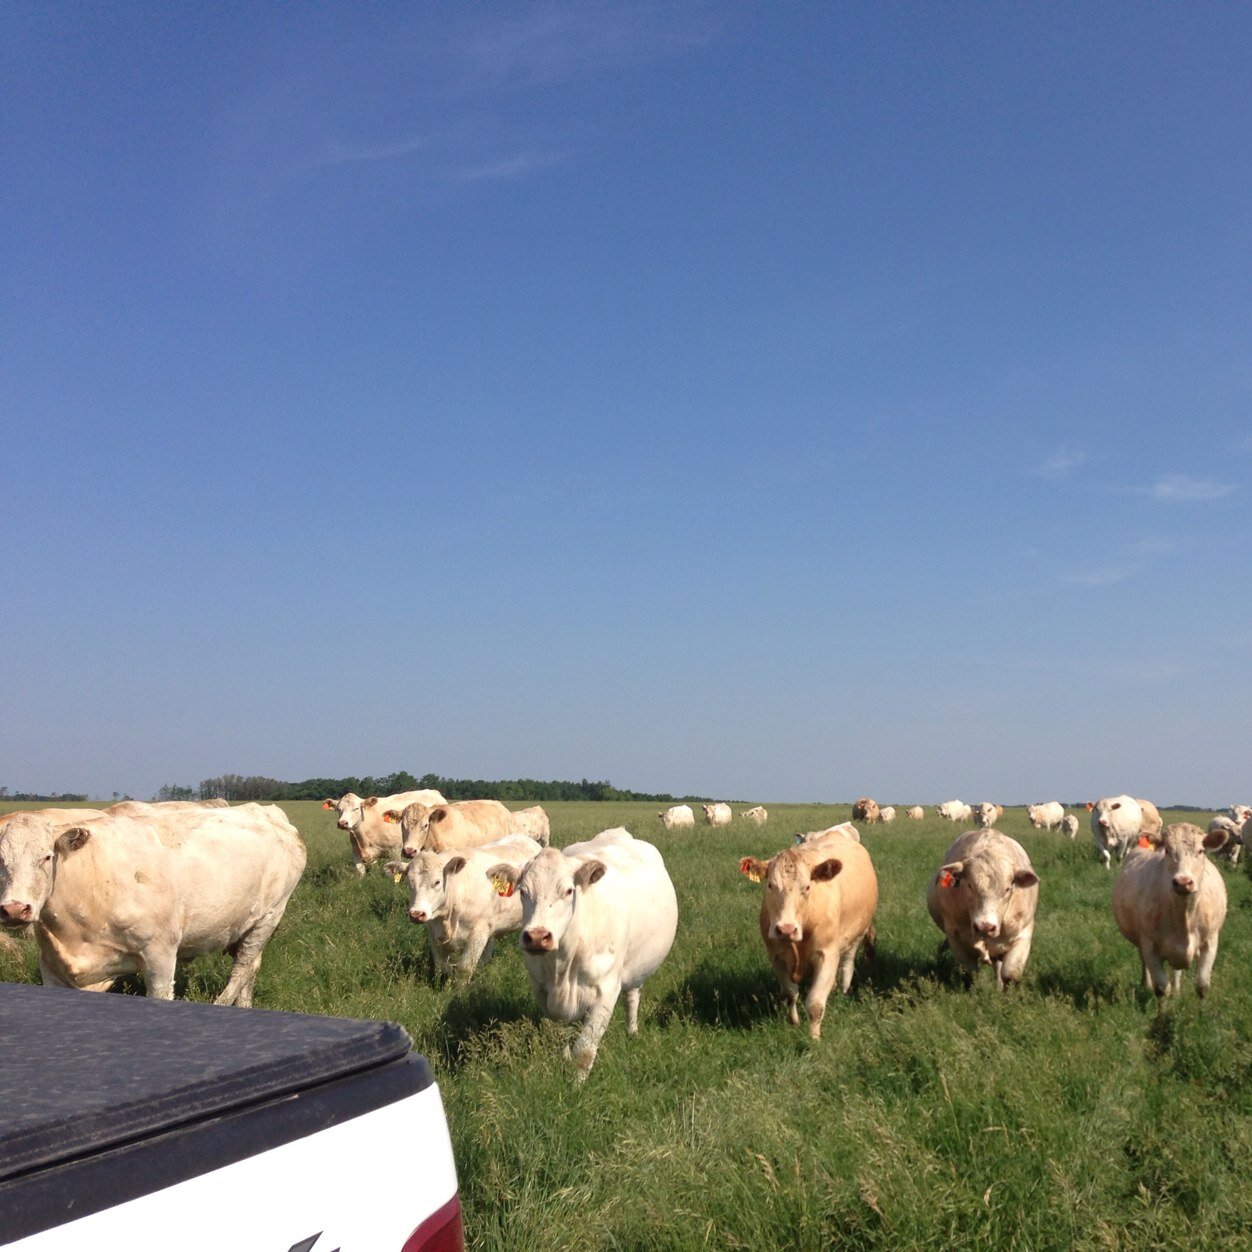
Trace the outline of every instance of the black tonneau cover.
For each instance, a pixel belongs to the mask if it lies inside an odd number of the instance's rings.
[[[0,983],[0,1244],[192,1176],[364,1113],[429,1086],[433,1080],[424,1059],[412,1053],[410,1036],[395,1023],[323,1017]]]

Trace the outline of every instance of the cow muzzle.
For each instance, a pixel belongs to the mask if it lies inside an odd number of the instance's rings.
[[[800,927],[796,923],[779,922],[774,924],[774,932],[777,937],[792,942],[798,942],[802,937],[802,932]]]
[[[998,921],[992,920],[979,920],[974,923],[974,929],[982,938],[992,938],[996,937],[999,931],[999,925]]]
[[[1185,895],[1194,894],[1198,888],[1195,880],[1191,875],[1176,875],[1172,881],[1172,887],[1175,893],[1181,895]]]
[[[9,927],[18,927],[28,925],[32,919],[33,909],[29,903],[11,901],[0,904],[0,923]]]
[[[521,945],[525,951],[533,953],[541,953],[551,951],[555,946],[554,937],[549,930],[542,928],[531,928],[523,931],[521,935]]]
[[[418,849],[415,845],[407,845],[402,848],[402,853],[404,857],[411,859],[416,856]]]
[[[410,909],[409,914],[410,920],[415,923],[423,923],[427,921],[428,916],[425,910],[417,909]]]

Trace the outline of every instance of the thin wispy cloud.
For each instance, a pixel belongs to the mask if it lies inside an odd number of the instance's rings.
[[[1181,473],[1161,477],[1143,491],[1152,499],[1164,503],[1208,502],[1222,498],[1236,490],[1237,485],[1196,478]]]
[[[480,181],[514,179],[557,164],[566,159],[564,154],[524,152],[513,156],[462,168],[455,172],[454,177],[462,181]]]
[[[1085,464],[1088,458],[1084,452],[1068,449],[1062,449],[1035,468],[1035,474],[1041,477],[1053,479],[1063,477]]]

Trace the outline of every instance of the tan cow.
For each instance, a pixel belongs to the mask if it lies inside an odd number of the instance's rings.
[[[949,846],[928,887],[927,902],[932,919],[945,934],[948,948],[970,982],[981,964],[992,964],[1001,989],[1021,979],[1031,948],[1039,880],[1022,845],[994,829],[966,832]]]
[[[512,813],[513,823],[512,830],[514,834],[524,835],[536,841],[542,846],[548,846],[550,842],[550,821],[547,813],[541,806],[536,805]]]
[[[806,1003],[811,1038],[819,1039],[827,1000],[836,984],[845,995],[851,984],[856,953],[863,942],[871,959],[875,949],[873,918],[878,898],[877,880],[868,851],[858,842],[834,833],[815,841],[785,849],[766,862],[748,856],[739,861],[740,871],[753,882],[766,881],[758,922],[764,943],[786,1003],[791,1024],[799,1024],[798,1001],[801,981],[811,980]]]
[[[880,808],[879,818],[880,822],[884,824],[894,822],[897,816],[896,807],[888,805]]]
[[[470,800],[432,806],[422,803],[410,804],[400,812],[390,811],[384,816],[388,822],[399,822],[402,832],[403,856],[411,857],[421,850],[434,851],[479,846],[504,838],[515,831],[515,817],[502,802],[494,800]]]
[[[393,810],[397,812],[414,803],[437,805],[445,803],[442,796],[437,790],[422,789],[381,797],[373,796],[363,799],[351,791],[337,800],[327,798],[323,803],[323,809],[337,811],[337,826],[349,834],[356,874],[364,876],[368,865],[384,856],[393,855],[400,850],[402,837],[398,827],[386,823],[385,814]]]
[[[860,797],[855,802],[852,809],[852,820],[865,822],[870,824],[877,823],[880,819],[880,809],[878,804],[873,800],[867,797]]]
[[[9,929],[34,924],[42,980],[49,985],[105,991],[120,974],[141,972],[150,997],[172,999],[176,961],[209,952],[229,951],[234,959],[230,977],[217,1003],[250,1005],[264,947],[276,928],[305,865],[306,851],[298,833],[278,807],[247,804],[238,807],[158,812],[137,816],[102,814],[63,829],[35,814],[23,814],[0,826],[0,922]]]
[[[915,805],[907,809],[906,816],[911,820],[919,821],[924,819],[925,814],[923,806]]]
[[[1143,816],[1143,819],[1139,834],[1150,838],[1160,833],[1163,828],[1163,822],[1157,806],[1153,803],[1142,798],[1138,798],[1138,803]]]
[[[1191,823],[1176,823],[1153,835],[1144,835],[1128,853],[1114,885],[1112,903],[1114,918],[1121,933],[1140,952],[1144,985],[1160,998],[1180,989],[1182,971],[1194,965],[1197,996],[1203,997],[1209,988],[1221,930],[1227,912],[1227,894],[1222,875],[1204,853],[1222,848],[1228,838],[1224,830],[1207,833]]]

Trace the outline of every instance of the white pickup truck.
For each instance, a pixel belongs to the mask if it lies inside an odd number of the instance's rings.
[[[456,1172],[440,1094],[425,1058],[413,1052],[408,1034],[395,1024],[5,984],[0,985],[0,1245],[17,1252],[462,1252],[463,1240]]]

